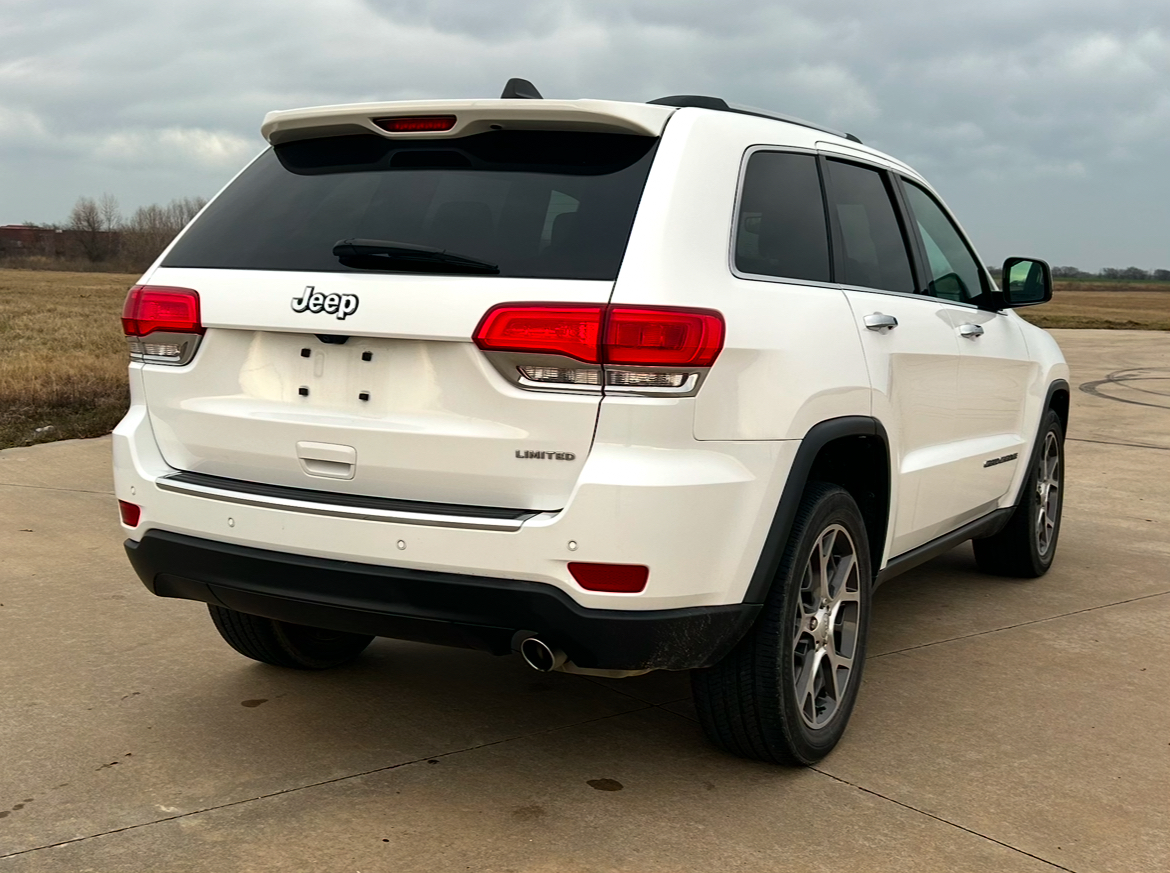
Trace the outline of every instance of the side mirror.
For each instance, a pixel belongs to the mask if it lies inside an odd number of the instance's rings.
[[[1006,306],[1012,308],[1041,304],[1051,300],[1053,292],[1051,270],[1047,262],[1041,260],[1010,257],[1004,261],[1001,280],[1003,299]]]

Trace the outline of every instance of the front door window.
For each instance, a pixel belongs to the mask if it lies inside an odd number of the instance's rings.
[[[914,183],[905,182],[906,198],[925,247],[930,274],[927,285],[927,293],[942,300],[959,303],[978,303],[987,290],[983,271],[955,226],[931,196]]]

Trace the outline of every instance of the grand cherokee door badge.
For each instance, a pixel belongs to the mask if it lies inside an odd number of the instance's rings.
[[[322,293],[315,290],[315,286],[306,286],[300,298],[294,297],[291,302],[291,307],[294,312],[303,312],[335,314],[339,320],[343,320],[357,311],[359,304],[359,298],[353,294]]]
[[[990,467],[1005,463],[1014,460],[1018,457],[1018,453],[1012,453],[985,461],[984,468]]]
[[[528,450],[515,450],[515,457],[522,459],[536,459],[559,460],[570,461],[575,460],[575,453],[566,452],[532,451]]]

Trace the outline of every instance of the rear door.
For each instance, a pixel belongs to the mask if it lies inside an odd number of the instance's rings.
[[[287,142],[265,153],[212,203],[148,278],[149,284],[197,290],[206,333],[193,361],[185,366],[145,365],[144,384],[154,431],[165,459],[176,469],[249,482],[449,504],[550,510],[564,507],[591,445],[601,391],[570,394],[529,390],[500,372],[471,342],[477,323],[494,304],[511,301],[608,302],[657,142],[654,137],[611,133],[500,131],[457,138],[399,140],[370,133]],[[335,245],[349,239],[394,244],[350,257],[334,256]],[[422,259],[403,256],[414,246]]]
[[[901,554],[951,529],[963,503],[954,496],[949,480],[957,459],[954,448],[959,346],[956,335],[939,300],[916,293],[920,286],[892,177],[885,169],[832,158],[823,161],[835,260],[835,276],[844,289],[860,332],[873,391],[873,414],[886,428],[892,455],[894,496],[890,556]]]

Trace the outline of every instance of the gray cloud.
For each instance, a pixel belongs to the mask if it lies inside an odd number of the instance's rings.
[[[521,0],[505,3],[482,0],[205,0],[197,4],[135,0],[0,0],[0,222],[62,219],[77,196],[110,191],[128,208],[181,195],[214,193],[263,144],[256,129],[268,109],[368,100],[495,96],[509,75],[531,77],[547,96],[644,100],[671,93],[706,93],[815,119],[849,130],[916,166],[942,191],[990,262],[1011,253],[1030,253],[1089,269],[1112,264],[1170,268],[1170,174],[1164,158],[1170,138],[1170,9],[1163,0],[1032,0],[844,2],[720,3],[689,0]]]

